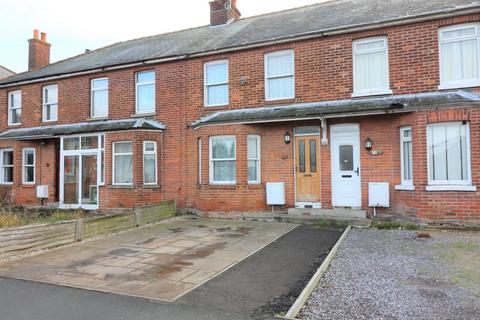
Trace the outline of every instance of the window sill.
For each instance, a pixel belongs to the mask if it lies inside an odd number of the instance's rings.
[[[396,185],[395,188],[395,190],[412,191],[416,190],[414,185]]]
[[[134,118],[151,117],[156,115],[156,113],[154,112],[151,112],[147,113],[139,113],[131,114],[130,117],[133,118]]]
[[[425,190],[428,191],[458,191],[471,192],[475,192],[477,191],[477,187],[473,185],[428,185],[430,186],[426,186]]]
[[[202,189],[219,190],[234,190],[237,188],[236,184],[204,184],[203,186],[202,184]]]
[[[282,104],[294,102],[296,98],[294,97],[286,97],[288,98],[271,99],[265,98],[264,103],[267,105]]]
[[[13,124],[8,124],[8,127],[17,127],[21,126],[21,123],[17,123]]]
[[[58,120],[42,120],[42,123],[45,124],[50,124],[57,123]]]
[[[0,186],[13,186],[13,182],[2,182],[1,181]]]
[[[224,103],[226,104],[220,104],[210,105],[204,104],[204,108],[209,108],[207,109],[213,108],[211,109],[216,108],[222,108],[222,107],[224,108],[229,106],[229,103]]]
[[[360,97],[376,96],[383,95],[392,95],[393,93],[393,91],[389,89],[389,90],[378,91],[364,92],[356,92],[352,93],[351,97],[353,98]]]
[[[34,188],[36,186],[35,183],[24,183],[26,182],[22,183],[21,187],[24,188]]]
[[[438,86],[438,90],[461,89],[460,88],[480,87],[480,80],[478,80],[476,81],[465,82],[449,83],[445,84],[441,84]]]
[[[88,122],[96,121],[109,120],[108,116],[106,117],[91,117],[86,119],[87,123]]]
[[[145,189],[158,189],[161,187],[157,184],[144,184],[143,187]]]
[[[108,188],[111,189],[134,189],[134,185],[133,184],[131,185],[109,185]]]

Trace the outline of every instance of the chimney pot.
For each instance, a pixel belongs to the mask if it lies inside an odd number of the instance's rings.
[[[33,32],[33,39],[39,39],[39,31],[38,29],[34,29]]]
[[[241,15],[240,11],[236,7],[237,0],[214,0],[209,2],[210,8],[210,25],[213,26],[223,25],[239,19]]]
[[[41,32],[41,41],[46,42],[47,42],[46,38],[47,34],[45,32]]]

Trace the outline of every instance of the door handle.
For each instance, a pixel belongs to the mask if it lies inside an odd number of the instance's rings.
[[[354,171],[357,175],[358,177],[359,175],[359,167],[356,167],[358,168]]]

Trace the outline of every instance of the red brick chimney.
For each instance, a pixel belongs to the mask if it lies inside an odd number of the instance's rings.
[[[51,44],[48,43],[46,39],[46,32],[41,32],[39,37],[39,30],[35,29],[33,32],[33,38],[28,40],[29,44],[29,54],[28,69],[29,71],[35,69],[40,68],[46,66],[50,63],[50,50]]]
[[[236,4],[237,0],[215,0],[209,2],[210,6],[210,26],[217,26],[226,24],[239,19],[241,15],[240,11],[237,9]]]

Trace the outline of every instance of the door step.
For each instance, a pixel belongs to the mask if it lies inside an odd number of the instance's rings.
[[[288,209],[288,216],[311,216],[317,218],[329,219],[338,220],[361,219],[366,219],[366,211],[364,210],[351,209],[341,208],[328,209],[310,208],[292,208]]]

